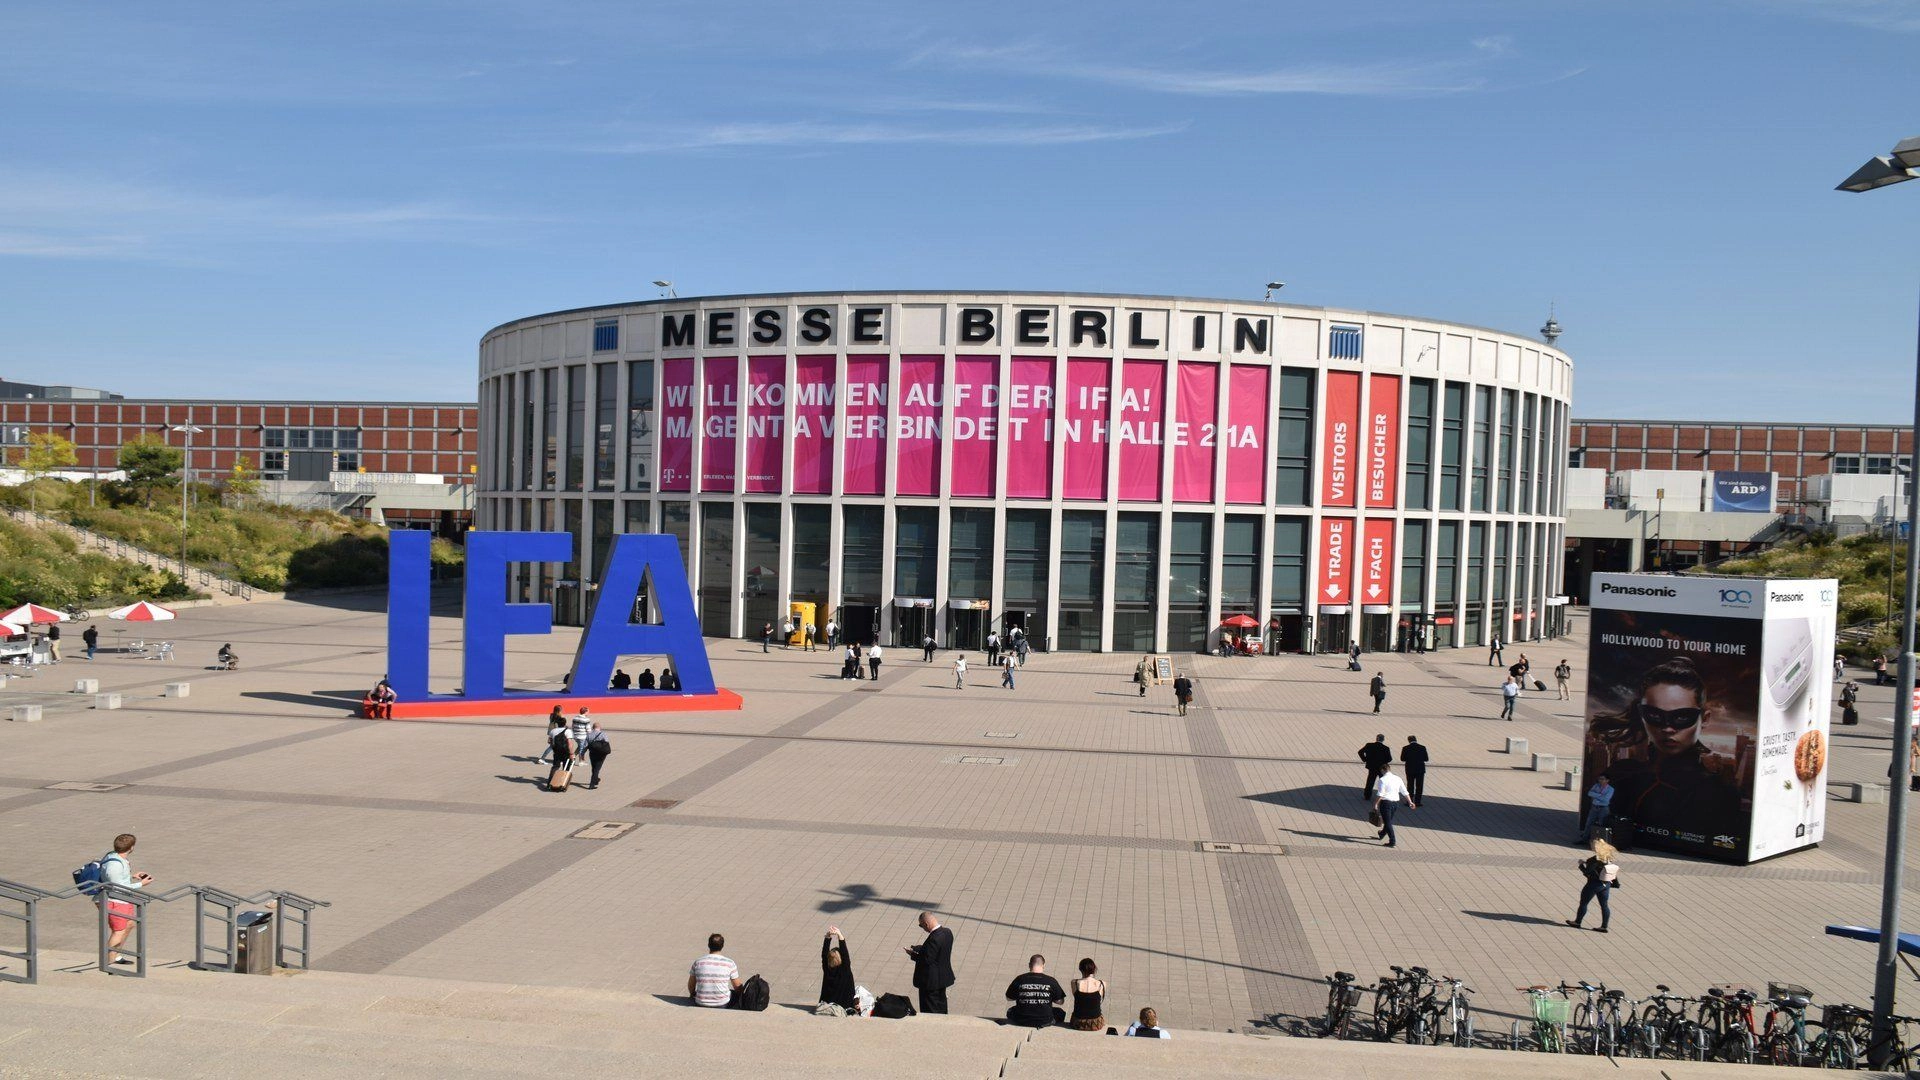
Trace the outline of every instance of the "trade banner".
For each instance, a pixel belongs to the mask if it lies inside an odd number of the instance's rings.
[[[960,356],[955,358],[952,391],[951,450],[952,468],[949,490],[956,497],[992,497],[996,492],[996,452],[998,443],[997,410],[999,398],[998,357],[989,356]]]
[[[888,358],[884,355],[849,355],[846,359],[847,373],[843,391],[845,411],[844,494],[876,495],[884,493],[888,375]]]
[[[1321,505],[1325,507],[1356,508],[1357,429],[1358,425],[1360,375],[1356,372],[1329,372],[1326,376],[1326,393],[1324,402],[1321,483]]]
[[[1328,517],[1322,519],[1319,550],[1319,575],[1315,595],[1317,602],[1323,605],[1345,605],[1351,603],[1352,561],[1352,548],[1355,519]]]
[[[1012,358],[1007,390],[1007,459],[1006,494],[1014,498],[1047,498],[1051,496],[1053,428],[1054,361],[1049,357],[1017,357]],[[1099,467],[1104,475],[1103,458]]]
[[[661,412],[660,490],[664,492],[690,492],[692,477],[694,360],[689,359],[667,359],[662,362],[662,381],[661,392],[664,403]]]
[[[1357,584],[1363,605],[1390,604],[1393,598],[1395,523],[1392,519],[1374,518],[1365,521],[1361,565],[1361,574]]]
[[[831,494],[833,490],[833,448],[837,383],[835,378],[836,358],[831,355],[803,355],[796,357],[792,394],[794,404],[792,438],[793,456],[793,491],[797,494]]]
[[[1714,471],[1712,480],[1713,494],[1712,511],[1720,512],[1773,513],[1774,474],[1770,472]]]
[[[1122,362],[1122,380],[1114,434],[1119,446],[1118,498],[1123,501],[1158,501],[1161,497],[1162,432],[1167,368],[1166,361],[1129,359]]]
[[[1266,498],[1267,461],[1265,452],[1270,369],[1263,365],[1240,364],[1229,368],[1228,420],[1222,441],[1226,456],[1225,497],[1229,503],[1264,505]]]
[[[778,493],[781,489],[781,470],[786,437],[784,412],[788,385],[785,375],[786,358],[782,356],[755,356],[748,359],[748,398],[744,490],[750,493]]]
[[[738,395],[739,357],[705,357],[702,362],[702,417],[701,492],[732,492],[735,484],[735,455],[738,427]]]
[[[896,460],[896,494],[912,496],[931,496],[939,493],[941,463],[940,436],[943,376],[943,362],[940,356],[902,356],[900,363],[901,379],[894,425]]]
[[[1398,468],[1400,376],[1376,374],[1369,377],[1366,435],[1367,459],[1366,471],[1366,504],[1368,508],[1391,509],[1396,505]]]
[[[1104,500],[1107,496],[1108,409],[1110,392],[1110,360],[1073,358],[1067,361],[1067,399],[1062,409],[1060,439],[1065,453],[1063,486],[1065,499]]]
[[[1820,842],[1823,834],[1831,683],[1825,674],[1833,654],[1836,582],[1599,573],[1594,576],[1583,784],[1589,789],[1604,774],[1613,790],[1610,814],[1645,844],[1741,865]]]
[[[1182,362],[1177,365],[1178,394],[1172,431],[1173,461],[1173,499],[1185,502],[1211,502],[1214,498],[1214,463],[1217,441],[1219,364]]]

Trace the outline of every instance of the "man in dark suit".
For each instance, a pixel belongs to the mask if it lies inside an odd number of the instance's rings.
[[[1426,747],[1418,743],[1417,737],[1409,735],[1399,754],[1399,759],[1403,764],[1410,796],[1414,803],[1419,804],[1424,803],[1424,778],[1429,757]]]
[[[917,946],[909,946],[904,949],[914,962],[913,985],[918,991],[920,1013],[943,1014],[948,1013],[947,990],[956,980],[951,965],[953,938],[952,931],[942,926],[932,912],[921,912],[918,921],[920,928],[928,934],[925,942]]]
[[[1374,783],[1393,760],[1393,752],[1386,744],[1386,734],[1378,734],[1374,742],[1366,744],[1359,750],[1358,756],[1366,766],[1367,771],[1362,793],[1363,799],[1374,799]]]

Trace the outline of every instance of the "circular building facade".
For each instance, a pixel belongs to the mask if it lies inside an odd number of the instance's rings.
[[[956,293],[808,293],[667,299],[530,316],[488,331],[480,346],[479,528],[572,532],[575,562],[515,567],[514,599],[553,602],[560,623],[581,622],[615,533],[657,531],[679,538],[706,635],[757,637],[766,623],[837,624],[845,638],[918,648],[929,635],[943,648],[981,648],[989,632],[1018,626],[1041,649],[1139,652],[1258,646],[1273,651],[1454,647],[1558,635],[1562,626],[1563,491],[1572,367],[1564,353],[1516,335],[1425,319],[1257,302],[1084,294]]]

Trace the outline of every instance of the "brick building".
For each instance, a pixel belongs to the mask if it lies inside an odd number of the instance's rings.
[[[1576,419],[1572,421],[1569,445],[1570,467],[1604,469],[1611,473],[1635,470],[1689,470],[1773,472],[1778,474],[1777,506],[1784,513],[1800,513],[1810,499],[1806,478],[1826,474],[1891,474],[1897,457],[1905,463],[1913,453],[1912,429],[1888,425],[1813,424]]]

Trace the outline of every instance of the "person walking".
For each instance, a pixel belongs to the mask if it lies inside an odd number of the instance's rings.
[[[763,625],[762,636],[763,654],[769,653],[770,648],[770,643],[774,628],[770,621]]]
[[[1887,685],[1891,681],[1887,673],[1888,665],[1887,658],[1883,655],[1877,655],[1874,660],[1873,666],[1875,674],[1875,686]]]
[[[1363,671],[1360,661],[1361,647],[1357,642],[1350,645],[1348,652],[1348,671]]]
[[[1569,684],[1572,674],[1572,670],[1568,661],[1564,657],[1554,670],[1559,699],[1564,700],[1570,700],[1570,693]]]
[[[1002,658],[1002,686],[1010,690],[1015,688],[1015,670],[1017,665],[1013,657],[1009,655]]]
[[[98,648],[99,633],[96,625],[89,625],[82,635],[87,657],[90,661],[94,659]],[[1884,670],[1884,659],[1880,663]]]
[[[805,651],[810,652],[817,651],[816,643],[817,639],[817,627],[811,621],[803,628],[803,643]]]
[[[554,740],[556,735],[564,735],[567,725],[567,721],[561,706],[555,705],[548,716],[545,743],[542,755],[537,759],[537,763],[543,765],[556,763],[554,756],[556,744]]]
[[[821,958],[823,971],[819,1002],[835,1004],[850,1013],[857,1011],[856,985],[851,968],[851,960],[842,931],[837,926],[829,925],[822,947]]]
[[[788,618],[783,621],[781,634],[783,643],[783,649],[791,649],[792,639],[795,634],[796,627],[792,619]]]
[[[1579,842],[1584,845],[1593,839],[1595,831],[1604,826],[1610,815],[1610,805],[1615,793],[1607,773],[1600,773],[1587,791],[1588,808]]]
[[[1844,677],[1844,658],[1841,654],[1836,653],[1833,660],[1833,682],[1840,682]],[[50,630],[57,632],[57,624],[50,626]],[[55,657],[57,661],[57,647]]]
[[[1411,800],[1416,803],[1424,802],[1424,779],[1429,759],[1428,749],[1417,741],[1417,737],[1409,735],[1399,754]]]
[[[1492,638],[1490,643],[1489,666],[1504,666],[1503,644],[1497,632]]]
[[[591,769],[588,790],[597,789],[604,763],[611,751],[610,741],[606,732],[595,722],[586,738],[585,750]]]
[[[952,667],[954,673],[956,689],[964,689],[967,670],[966,656],[963,652],[955,657]]]
[[[934,638],[930,633],[923,637],[922,647],[923,653],[923,662],[932,662],[934,658],[936,643]]]
[[[50,623],[46,637],[50,655],[52,663],[61,663],[60,647],[61,631],[58,623]]]
[[[1418,803],[1412,799],[1405,782],[1389,768],[1384,769],[1375,783],[1375,797],[1374,808],[1381,821],[1376,837],[1385,839],[1384,847],[1397,847],[1397,839],[1394,828],[1394,820],[1400,802],[1404,799],[1409,807],[1417,809]]]
[[[100,859],[101,878],[104,883],[134,890],[148,888],[153,880],[148,873],[133,871],[128,858],[137,841],[135,834],[123,833],[114,839],[112,851]],[[105,904],[110,935],[106,944],[108,962],[115,965],[136,963],[132,958],[120,956],[117,951],[132,928],[135,912],[133,903],[102,897],[95,902]]]
[[[1374,703],[1373,712],[1378,714],[1386,696],[1386,686],[1383,672],[1376,672],[1370,682],[1369,693]]]
[[[990,631],[985,643],[986,663],[990,666],[996,666],[1001,650],[1001,640],[997,631]]]
[[[1071,986],[1073,998],[1073,1011],[1068,1023],[1074,1030],[1097,1033],[1104,1030],[1104,998],[1107,990],[1105,982],[1096,978],[1097,966],[1091,958],[1083,958],[1078,965],[1080,976]]]
[[[590,717],[588,708],[583,707],[569,720],[568,733],[573,748],[571,765],[576,764],[585,755],[586,745],[595,725]]]
[[[1020,666],[1024,667],[1031,649],[1030,643],[1024,634],[1017,634],[1014,643],[1014,649]]]
[[[1375,741],[1365,744],[1356,754],[1366,767],[1366,775],[1361,795],[1363,799],[1375,798],[1375,786],[1378,779],[1389,767],[1393,759],[1393,753],[1386,743],[1386,735],[1382,733],[1376,735]]]
[[[1173,682],[1173,691],[1176,699],[1177,715],[1186,717],[1193,695],[1193,681],[1184,671],[1177,674]]]
[[[1857,705],[1858,684],[1849,679],[1843,686],[1840,697],[1842,712],[1841,724],[1849,726],[1857,725],[1859,721]]]
[[[1591,855],[1576,864],[1585,880],[1580,895],[1576,916],[1563,922],[1570,927],[1581,928],[1590,903],[1597,900],[1600,912],[1601,924],[1593,929],[1600,933],[1608,933],[1610,921],[1610,893],[1618,883],[1617,848],[1603,840],[1595,840],[1591,847]]]
[[[1503,704],[1500,718],[1512,722],[1515,706],[1520,696],[1521,688],[1516,678],[1510,674],[1502,684],[1501,691],[1503,698]]]
[[[876,640],[869,645],[866,657],[871,681],[878,681],[883,656],[881,647]]]
[[[921,912],[917,925],[928,935],[922,944],[906,947],[905,951],[914,962],[913,985],[918,991],[918,1008],[921,1013],[944,1014],[948,1012],[947,991],[957,980],[951,965],[953,942],[952,931],[942,926],[933,912]]]
[[[1132,679],[1137,684],[1139,696],[1145,698],[1150,680],[1149,674],[1151,666],[1150,658],[1144,656],[1137,665]]]

